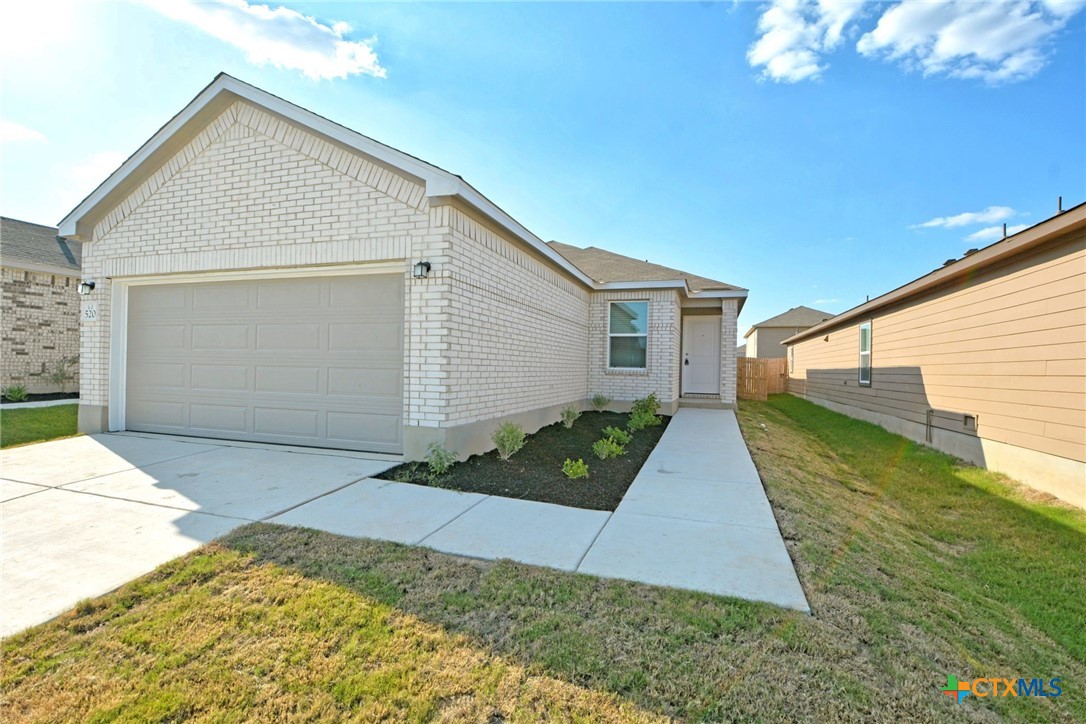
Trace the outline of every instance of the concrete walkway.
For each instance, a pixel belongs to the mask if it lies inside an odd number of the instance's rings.
[[[81,599],[100,595],[244,524],[259,520],[429,547],[446,553],[486,559],[509,559],[533,565],[751,599],[805,611],[810,610],[732,411],[680,408],[615,513],[389,482],[373,478],[399,461],[392,456],[127,433],[78,437],[5,450],[0,456],[0,635],[8,635],[61,614]]]
[[[367,537],[429,547],[447,553],[486,559],[506,559],[569,571],[764,601],[803,611],[810,609],[732,411],[680,408],[615,512],[596,511],[377,480],[360,481],[274,518],[270,522],[309,527],[349,536]]]

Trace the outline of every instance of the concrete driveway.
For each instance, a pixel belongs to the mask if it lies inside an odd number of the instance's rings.
[[[6,636],[55,617],[82,599],[100,595],[247,522],[269,519],[398,464],[396,457],[287,447],[122,434],[79,437],[17,448],[0,453],[0,636]]]

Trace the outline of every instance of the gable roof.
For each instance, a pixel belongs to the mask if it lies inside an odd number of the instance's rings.
[[[548,246],[556,250],[594,280],[600,283],[631,282],[684,281],[692,292],[710,291],[748,291],[743,288],[660,265],[632,258],[595,247],[580,248],[552,240]]]
[[[78,276],[81,269],[81,244],[77,241],[67,240],[57,235],[57,228],[4,217],[0,217],[0,258],[3,266],[39,271],[58,273],[70,272],[72,276]]]
[[[1044,244],[1076,231],[1086,230],[1086,203],[1082,203],[981,249],[972,252],[904,285],[855,307],[784,340],[782,344],[792,344],[859,317],[866,316],[878,309],[901,302],[934,289],[943,287],[974,275],[984,269],[1030,251]]]
[[[445,197],[456,198],[544,258],[565,274],[591,289],[624,288],[677,288],[688,295],[700,293],[686,284],[688,279],[702,279],[662,267],[657,268],[671,273],[664,278],[649,279],[640,275],[637,287],[628,287],[627,282],[609,283],[597,281],[518,222],[459,176],[354,131],[224,73],[220,74],[183,109],[162,127],[97,188],[60,222],[59,234],[87,241],[95,224],[131,194],[144,179],[154,174],[189,140],[197,135],[236,101],[241,100],[262,109],[334,144],[360,154],[419,183],[428,198]],[[746,290],[724,285],[700,290],[701,297],[730,296],[745,298]]]
[[[835,315],[804,306],[798,306],[778,315],[753,325],[743,338],[749,337],[756,329],[764,327],[778,327],[804,329],[824,321]]]

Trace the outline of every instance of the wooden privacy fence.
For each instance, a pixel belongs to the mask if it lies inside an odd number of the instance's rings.
[[[739,399],[766,400],[769,394],[777,394],[785,392],[787,388],[787,358],[738,358],[738,369],[737,394]]]

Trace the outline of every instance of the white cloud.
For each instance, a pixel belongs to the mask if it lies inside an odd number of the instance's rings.
[[[41,132],[11,121],[0,119],[0,143],[9,143],[31,141],[45,141],[46,137]]]
[[[1003,238],[1003,226],[993,226],[984,228],[965,237],[966,241],[995,241]],[[1025,229],[1029,226],[1025,224],[1008,226],[1006,230],[1006,235],[1009,236]]]
[[[990,206],[981,211],[973,212],[964,212],[953,216],[937,217],[922,223],[911,226],[910,228],[953,228],[976,224],[997,222],[1013,217],[1016,213],[1013,208],[1004,206]]]
[[[885,12],[874,29],[862,36],[857,43],[857,50],[866,57],[900,62],[906,69],[919,71],[926,75],[945,75],[956,78],[979,79],[991,84],[1019,81],[1034,76],[1046,64],[1046,45],[1053,35],[1067,24],[1068,20],[1086,5],[1086,0],[1006,0],[999,2],[978,2],[974,0],[953,0],[946,2],[901,2]]]
[[[816,306],[828,305],[841,301],[837,298],[830,298],[828,299],[817,299],[810,303]]]
[[[257,65],[270,64],[276,67],[296,70],[313,79],[345,78],[350,75],[363,74],[384,78],[387,74],[372,47],[374,40],[352,41],[344,38],[353,28],[343,21],[325,25],[313,18],[286,7],[250,4],[244,0],[220,0],[216,2],[201,2],[197,0],[144,0],[145,4],[172,19],[192,25],[207,33],[244,51],[249,61]]]
[[[761,36],[748,48],[747,59],[752,67],[763,67],[762,77],[776,81],[793,83],[818,77],[827,66],[821,63],[822,54],[837,47],[843,39],[846,27],[862,11],[863,1],[835,0],[773,0],[759,19],[758,26]]]
[[[906,0],[890,6],[877,5],[877,26],[860,36],[855,49],[865,57],[897,62],[908,70],[965,79],[978,79],[991,84],[1013,82],[1032,77],[1046,65],[1048,43],[1086,4],[1086,0],[998,0],[986,2],[975,0]],[[859,25],[864,16],[864,0],[770,0],[758,21],[759,38],[748,48],[747,57],[750,66],[761,69],[764,78],[791,83],[818,78],[827,67],[824,56],[861,31]]]

